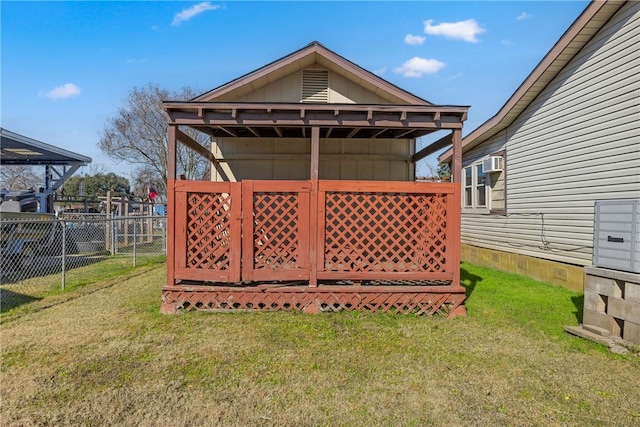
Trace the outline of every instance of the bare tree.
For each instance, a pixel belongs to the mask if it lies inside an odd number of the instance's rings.
[[[189,100],[196,96],[195,92],[186,86],[180,93],[170,92],[155,85],[150,84],[145,87],[132,89],[124,103],[115,116],[109,120],[100,136],[99,147],[105,154],[114,159],[137,165],[144,169],[149,169],[156,172],[161,179],[164,186],[162,190],[166,192],[168,139],[167,130],[167,119],[162,107],[162,100]],[[205,179],[209,170],[209,161],[185,146],[178,144],[177,161],[176,169],[178,174],[184,174],[187,179]],[[190,128],[180,129],[205,147],[210,148],[210,138],[206,135]]]
[[[132,190],[135,195],[143,198],[148,196],[150,189],[154,189],[161,195],[165,195],[161,192],[164,189],[161,177],[159,176],[157,172],[149,167],[142,167],[137,169],[133,177],[133,186]]]
[[[26,190],[31,188],[36,189],[43,185],[44,185],[44,170],[38,175],[36,167],[27,165],[3,165],[0,169],[0,188],[13,191],[18,190]]]

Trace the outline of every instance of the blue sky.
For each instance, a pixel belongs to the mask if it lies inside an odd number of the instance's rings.
[[[188,85],[198,92],[207,91],[290,53],[317,39],[330,49],[402,88],[436,104],[472,106],[465,126],[465,135],[495,114],[587,5],[588,1],[428,1],[252,2],[248,1],[210,2],[96,2],[60,2],[2,1],[0,5],[1,41],[1,127],[88,156],[106,170],[128,175],[133,167],[116,163],[103,155],[97,147],[100,131],[121,105],[130,88],[153,83],[174,91]]]

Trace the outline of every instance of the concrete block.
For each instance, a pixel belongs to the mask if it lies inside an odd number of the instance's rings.
[[[594,310],[584,309],[583,314],[583,325],[591,325],[610,331],[611,335],[614,336],[619,337],[621,332],[620,326],[613,317],[609,316],[608,315]]]
[[[637,344],[640,344],[640,324],[633,323],[625,320],[623,328],[623,334],[622,338],[627,341]]]
[[[628,301],[640,304],[640,284],[629,282],[625,282],[624,299]]]
[[[587,324],[583,324],[583,328],[588,331],[590,332],[598,335],[607,337],[611,335],[611,331],[608,330],[597,326]]]
[[[587,309],[596,311],[604,313],[606,309],[606,303],[604,298],[600,294],[592,292],[585,291],[584,296],[584,308]]]
[[[598,276],[586,275],[585,286],[585,293],[588,291],[607,296],[614,296],[621,297],[621,291],[615,279],[607,278]]]
[[[640,324],[640,304],[624,300],[625,299],[609,297],[607,307],[606,313],[610,316],[620,319]]]

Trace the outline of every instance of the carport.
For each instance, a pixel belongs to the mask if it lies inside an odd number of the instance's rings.
[[[11,165],[45,166],[45,186],[43,190],[35,193],[39,200],[39,211],[44,213],[53,211],[53,195],[80,167],[85,166],[93,161],[90,157],[78,154],[19,134],[0,128],[1,139],[0,144],[0,166]]]

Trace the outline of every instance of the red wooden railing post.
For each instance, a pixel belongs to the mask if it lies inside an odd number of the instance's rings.
[[[319,202],[318,198],[319,194],[318,190],[319,172],[319,148],[320,130],[318,126],[313,126],[311,130],[311,163],[310,168],[311,190],[310,220],[309,241],[310,264],[309,281],[309,287],[317,287],[317,279],[318,263],[317,259],[318,243],[318,210]]]
[[[242,265],[241,276],[243,281],[253,281],[254,253],[254,234],[253,205],[254,193],[252,180],[243,180],[241,184],[242,214],[242,219],[241,223],[242,231]]]
[[[176,223],[175,202],[176,151],[176,136],[177,126],[169,125],[168,130],[167,189],[167,285],[171,286],[175,285],[175,227]]]

